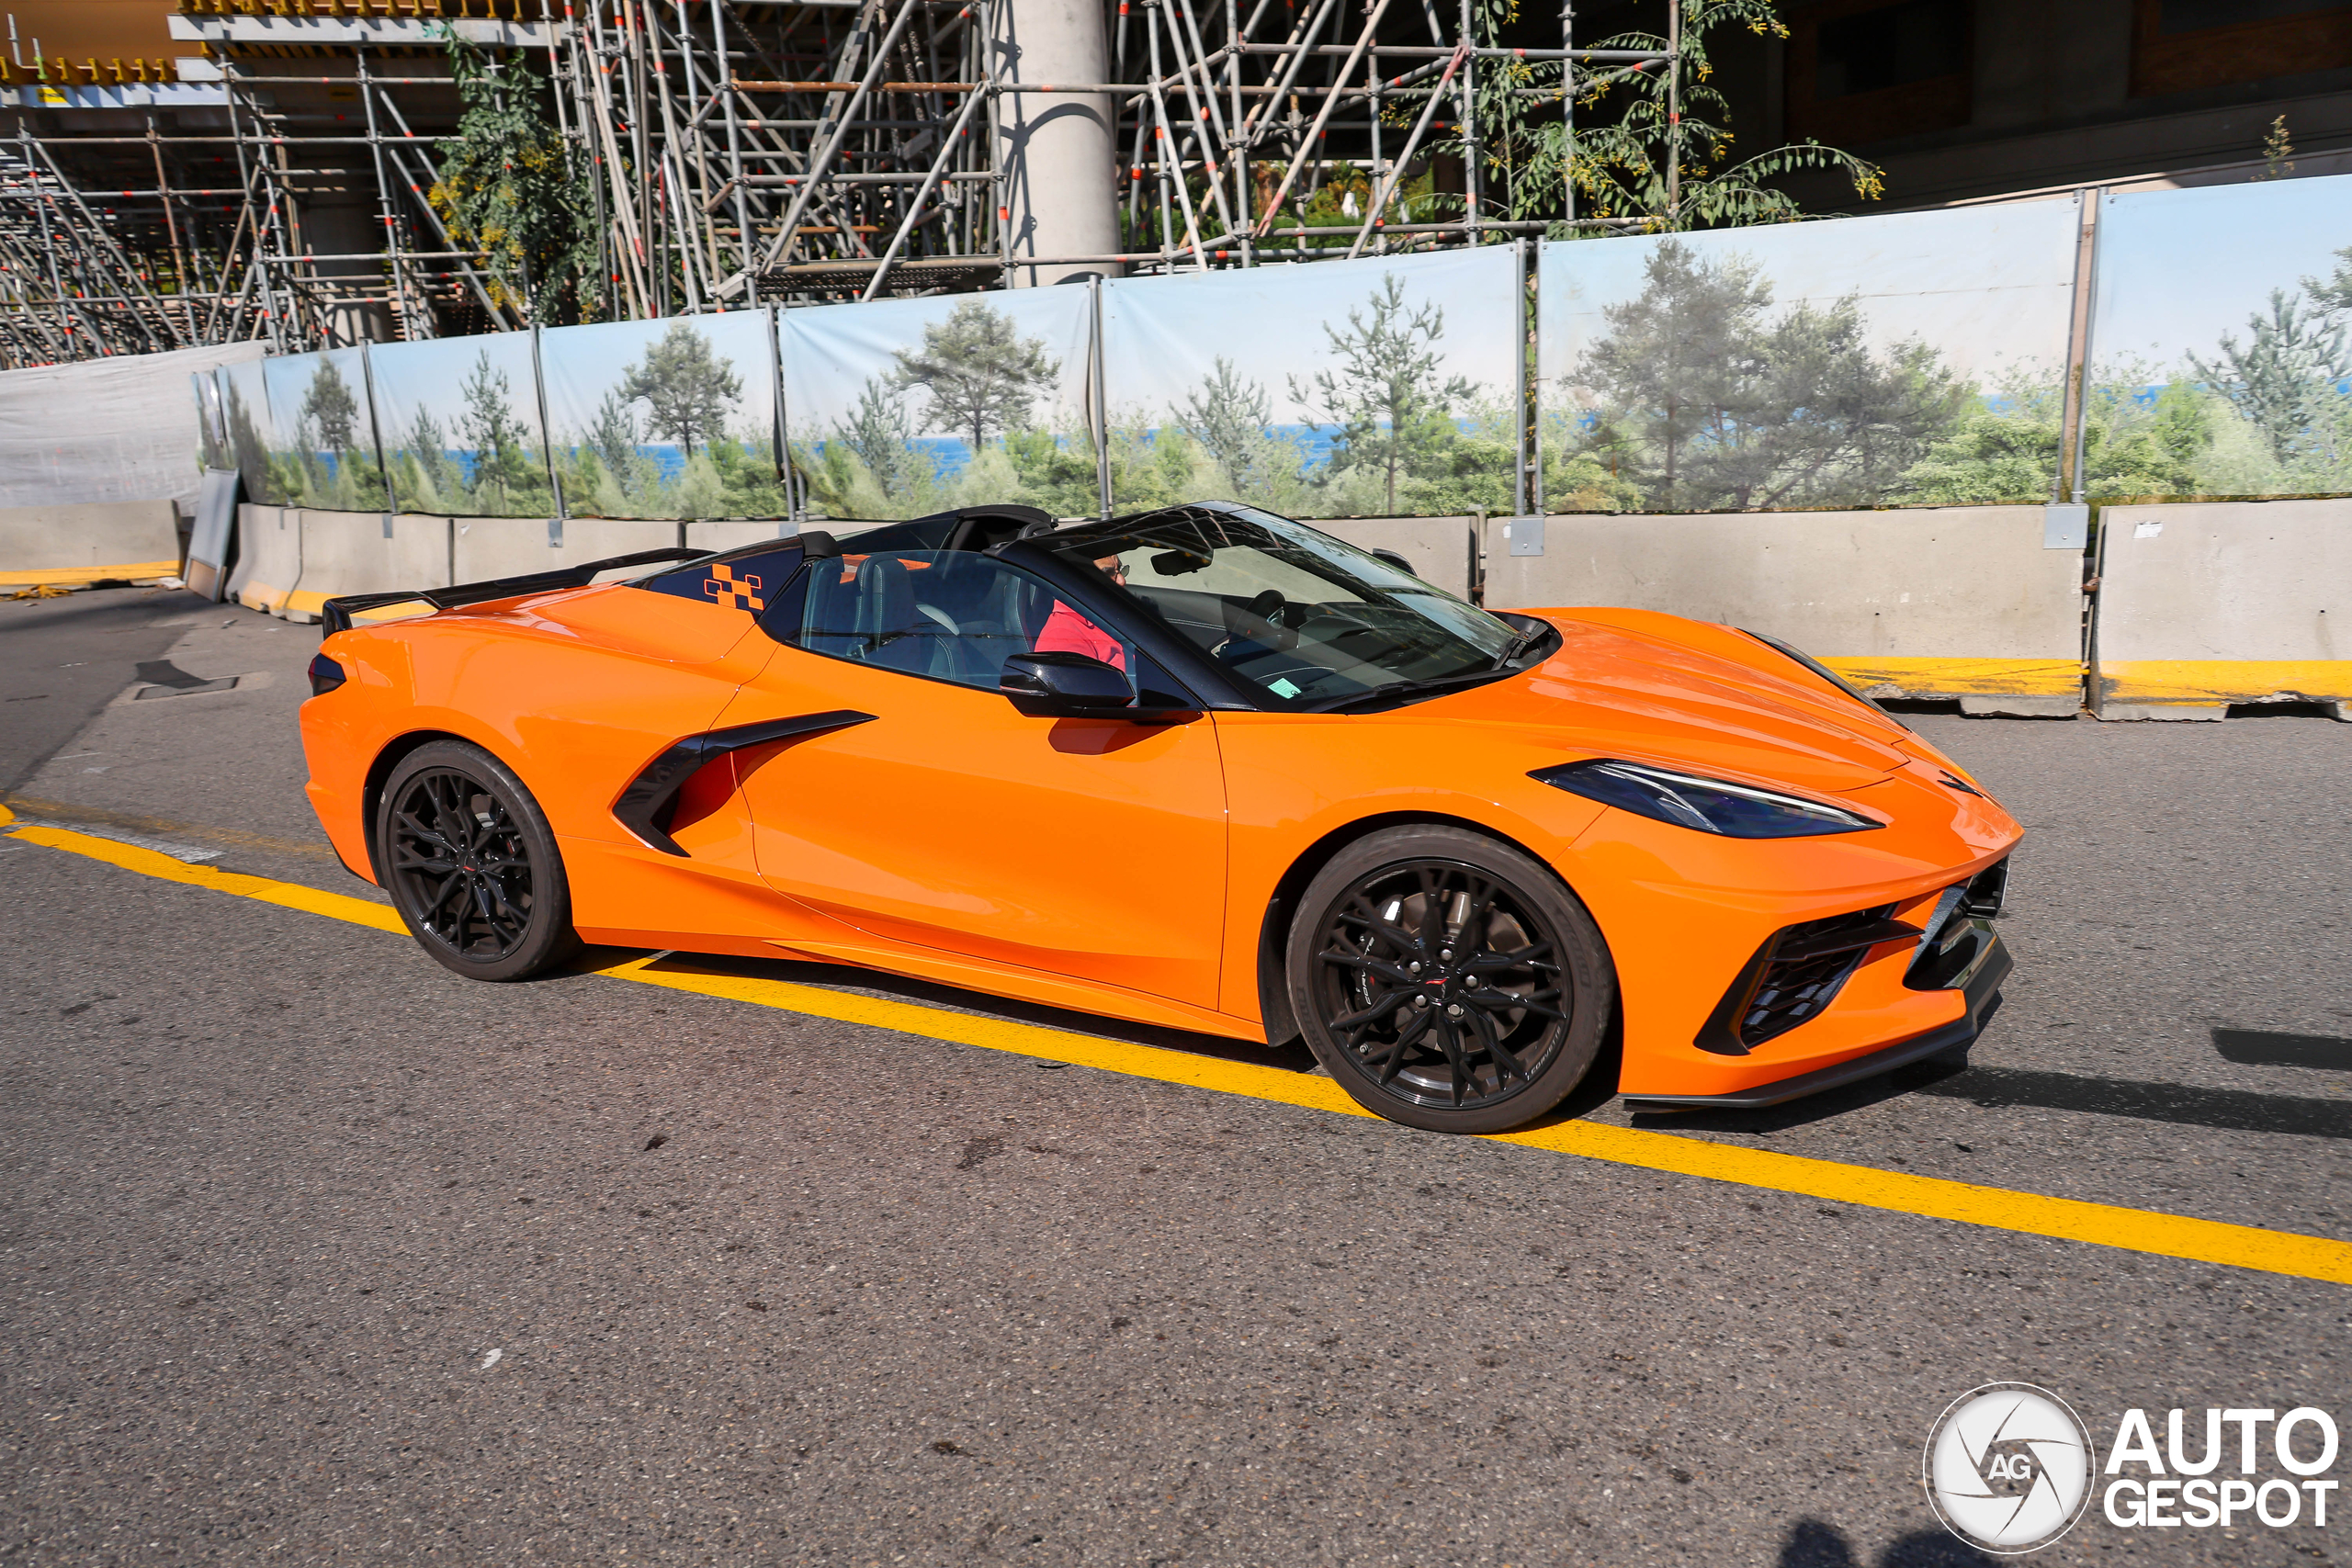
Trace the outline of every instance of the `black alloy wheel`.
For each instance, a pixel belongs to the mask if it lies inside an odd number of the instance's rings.
[[[375,849],[380,875],[404,921],[428,953],[455,972],[481,980],[522,979],[569,955],[579,944],[571,926],[568,886],[551,830],[536,801],[510,770],[481,748],[455,740],[431,742],[401,761],[379,796]]]
[[[1289,994],[1303,1032],[1318,1060],[1362,1105],[1391,1120],[1432,1130],[1479,1133],[1521,1125],[1553,1109],[1577,1086],[1594,1058],[1614,1005],[1614,978],[1602,941],[1589,914],[1549,870],[1509,846],[1464,829],[1427,827],[1384,830],[1343,850],[1314,880],[1303,898],[1288,949]]]

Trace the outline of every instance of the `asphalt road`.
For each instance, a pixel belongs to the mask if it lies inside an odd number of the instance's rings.
[[[1920,1444],[1949,1401],[1990,1380],[2041,1383],[2082,1412],[2104,1454],[2124,1409],[2214,1406],[2352,1410],[2352,1287],[1917,1216],[1382,1123],[577,973],[510,987],[461,982],[399,938],[0,838],[6,1012],[0,1033],[1,1563],[528,1562],[890,1564],[1683,1563],[1894,1568],[1987,1562],[1940,1529],[1920,1488]],[[1884,1082],[1769,1113],[1634,1116],[1598,1090],[1578,1102],[1589,1120],[1996,1187],[2352,1240],[2352,727],[2288,718],[2168,726],[1920,718],[2030,825],[2004,923],[2018,968],[1966,1072]],[[362,896],[309,820],[291,720],[316,633],[175,594],[126,591],[0,607],[0,777],[19,817],[167,847],[223,867]],[[2352,1525],[2125,1530],[2094,1511],[2036,1562],[2298,1563],[2352,1561]],[[741,965],[850,990],[1208,1050],[1202,1043],[839,971]],[[135,696],[234,675],[234,689]]]

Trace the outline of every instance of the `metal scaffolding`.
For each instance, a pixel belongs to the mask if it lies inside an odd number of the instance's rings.
[[[431,197],[461,109],[448,56],[451,34],[539,82],[538,100],[585,175],[603,284],[599,318],[639,319],[751,305],[962,290],[1509,242],[1577,215],[1572,185],[1544,218],[1514,218],[1479,119],[1507,95],[1572,129],[1577,97],[1614,79],[1669,66],[1671,51],[1575,50],[1572,4],[1561,10],[1557,48],[1506,47],[1476,36],[1470,0],[180,0],[174,38],[203,49],[167,82],[49,61],[0,62],[0,108],[17,111],[0,148],[0,357],[11,366],[256,338],[284,351],[532,325],[531,286],[455,232]]]

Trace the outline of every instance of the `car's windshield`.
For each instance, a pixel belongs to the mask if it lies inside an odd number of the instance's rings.
[[[1083,525],[1038,541],[1077,566],[1092,564],[1220,664],[1270,694],[1276,707],[1321,708],[1383,686],[1467,676],[1492,670],[1518,635],[1510,625],[1369,554],[1299,524],[1250,509],[1186,509],[1114,523]]]

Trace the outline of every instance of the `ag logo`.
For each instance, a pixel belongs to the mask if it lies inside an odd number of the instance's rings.
[[[1948,1529],[1969,1544],[1997,1554],[2021,1554],[2050,1545],[2072,1528],[2087,1507],[2095,1456],[2087,1430],[2071,1409],[2055,1395],[2032,1384],[2001,1382],[1974,1389],[1949,1405],[1931,1429],[1924,1457],[1924,1479],[1931,1505]]]

